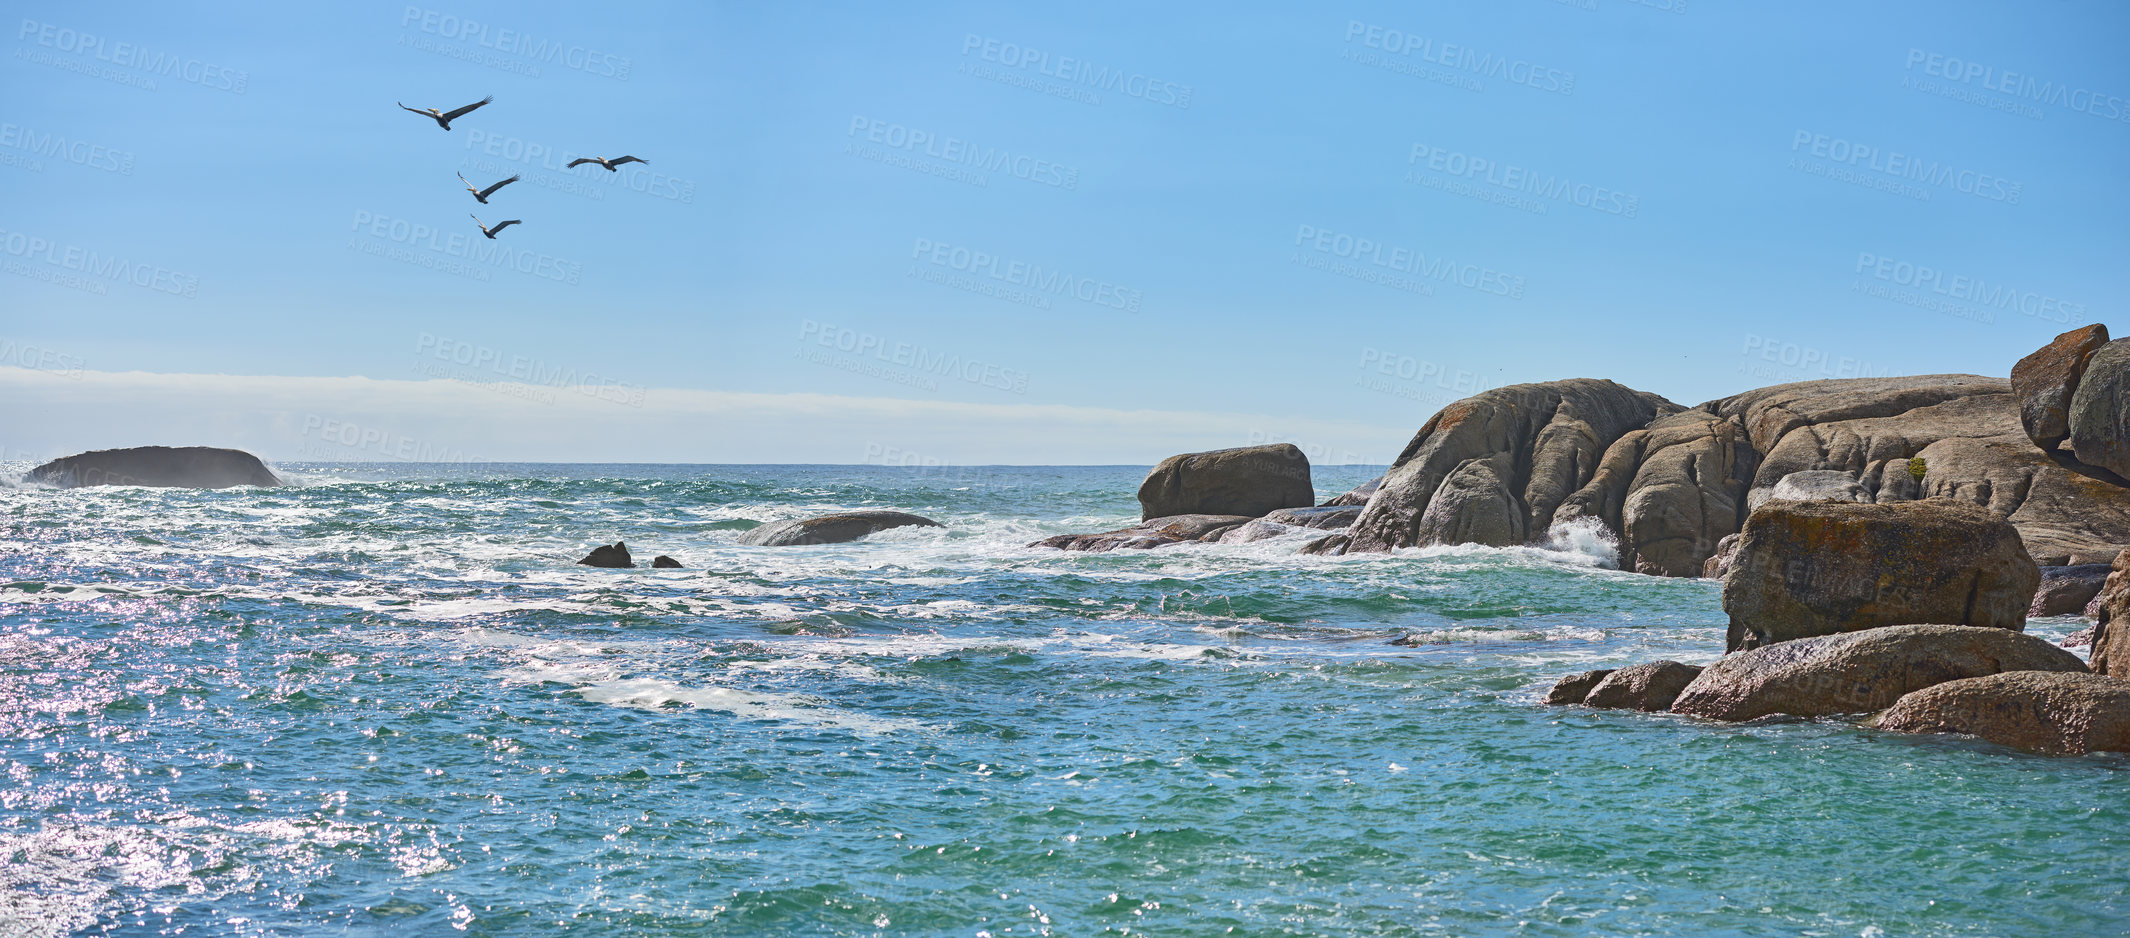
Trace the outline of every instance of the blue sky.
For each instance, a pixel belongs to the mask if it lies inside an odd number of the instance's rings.
[[[1184,450],[1292,438],[1322,462],[1387,462],[1434,409],[1486,386],[1578,376],[1606,377],[1689,404],[1781,381],[1869,374],[2007,373],[2012,361],[2075,324],[2124,325],[2130,207],[2130,7],[2101,3],[1728,4],[1695,0],[1507,0],[1487,4],[1075,5],[439,4],[348,6],[15,3],[0,68],[0,459],[150,442],[240,445],[273,457],[719,461],[1148,462]],[[448,109],[493,94],[497,101],[442,130],[393,103]],[[563,158],[626,153],[651,161],[611,174]],[[483,207],[459,186],[458,171],[480,184],[524,174]],[[488,243],[466,215],[524,220]]]

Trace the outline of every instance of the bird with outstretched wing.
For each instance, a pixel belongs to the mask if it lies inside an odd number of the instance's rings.
[[[462,182],[466,184],[467,189],[481,204],[487,204],[488,197],[504,186],[520,180],[521,175],[514,175],[498,182],[484,189],[477,188],[460,173],[458,175]]]
[[[446,112],[441,112],[435,108],[419,109],[409,107],[400,102],[396,102],[402,109],[431,118],[437,122],[442,129],[449,131],[451,121],[494,101],[492,94],[477,102]]]
[[[618,166],[629,163],[648,163],[648,161],[634,156],[624,156],[610,160],[600,157],[585,157],[570,161],[566,166],[570,168],[589,163],[600,165],[610,172],[616,172]]]
[[[476,222],[486,237],[492,240],[496,238],[496,233],[512,225],[520,224],[521,220],[513,219],[500,222],[491,228],[484,223],[476,216],[470,215]]]

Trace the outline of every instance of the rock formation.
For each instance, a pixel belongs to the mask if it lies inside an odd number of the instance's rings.
[[[1291,444],[1282,443],[1171,456],[1157,465],[1143,481],[1138,493],[1144,520],[1192,514],[1237,515],[1256,518],[1278,509],[1313,506],[1315,498],[1308,459],[1300,449]]]
[[[634,568],[634,564],[631,555],[624,542],[618,541],[612,545],[597,546],[585,557],[576,562],[579,564],[605,568]]]
[[[1632,709],[1648,712],[1660,712],[1670,709],[1682,690],[1691,684],[1701,672],[1702,668],[1673,661],[1659,661],[1621,668],[1610,672],[1592,686],[1580,703],[1593,708]]]
[[[659,555],[653,558],[652,568],[669,569],[678,569],[683,567],[678,561],[671,557],[666,555]]]
[[[2029,618],[2056,616],[2079,615],[2098,595],[2110,571],[2109,564],[2083,564],[2074,566],[2046,566],[2040,568],[2042,579],[2027,612]]]
[[[281,483],[257,457],[239,450],[204,447],[148,446],[81,453],[43,464],[28,472],[27,481],[64,488],[110,485],[131,485],[161,487],[219,488],[239,486],[275,486]]]
[[[800,546],[842,543],[858,540],[878,531],[905,526],[941,527],[936,521],[904,512],[884,510],[866,510],[832,514],[765,524],[744,532],[737,539],[739,544],[749,546]]]
[[[2120,478],[2130,478],[2130,338],[2109,342],[2094,351],[2077,383],[2068,412],[2068,441],[2078,461],[2108,470]]]
[[[2069,416],[2072,396],[2094,352],[2110,341],[2106,325],[2097,323],[2057,336],[2050,344],[2020,360],[2011,370],[2011,386],[2019,401],[2019,415],[2023,428],[2031,440],[2044,452],[2054,452],[2069,435]]]
[[[1953,680],[2015,670],[2085,672],[2086,668],[2077,656],[2039,638],[1997,628],[1943,625],[1901,625],[1793,640],[1731,654],[1706,667],[1672,704],[1673,712],[1727,721],[1744,721],[1778,713],[1809,717],[1882,710],[1912,691]]]
[[[1991,742],[2035,752],[2057,754],[2130,751],[2130,681],[2097,674],[2069,672],[2011,671],[1943,683],[1906,695],[1871,722],[1880,729],[1897,732],[1970,734]]]
[[[1120,549],[1148,549],[1188,541],[1214,541],[1256,519],[1240,515],[1188,514],[1148,520],[1130,527],[1094,534],[1066,534],[1053,536],[1033,543],[1028,546],[1088,552],[1105,552]]]

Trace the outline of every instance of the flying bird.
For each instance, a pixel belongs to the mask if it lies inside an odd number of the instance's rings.
[[[496,233],[512,225],[520,224],[522,220],[507,220],[500,222],[492,228],[481,222],[477,216],[470,215],[476,222],[486,237],[492,240],[496,238]]]
[[[582,164],[593,163],[601,166],[610,172],[616,172],[619,165],[635,162],[648,164],[648,161],[632,156],[625,156],[611,160],[601,157],[587,157],[574,160],[566,164],[569,169]]]
[[[494,101],[492,94],[478,102],[447,112],[440,112],[435,108],[419,109],[408,107],[400,102],[394,102],[402,108],[414,113],[430,117],[436,121],[442,129],[449,131],[451,121]]]
[[[466,186],[467,190],[482,204],[487,204],[488,197],[504,186],[520,180],[521,175],[514,175],[496,183],[484,189],[477,188],[460,173],[459,177]]]

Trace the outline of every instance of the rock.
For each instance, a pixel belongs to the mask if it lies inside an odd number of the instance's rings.
[[[1262,520],[1296,527],[1327,530],[1347,528],[1361,513],[1362,509],[1358,506],[1320,506],[1316,507],[1286,508],[1271,512],[1265,515]]]
[[[683,567],[677,560],[666,555],[659,555],[654,558],[651,566],[654,568],[667,569],[678,569]]]
[[[1260,518],[1248,522],[1225,531],[1217,537],[1220,543],[1248,543],[1275,538],[1301,530],[1293,526],[1279,523]]]
[[[1722,538],[1735,534],[1744,517],[1744,498],[1756,458],[1741,427],[1709,412],[1697,409],[1659,417],[1646,428],[1624,435],[1607,449],[1593,478],[1562,505],[1555,522],[1584,517],[1595,518],[1619,537],[1621,568],[1654,575],[1691,576],[1703,573]]]
[[[1718,541],[1715,553],[1704,562],[1704,578],[1721,579],[1727,575],[1734,561],[1739,535],[1734,533],[1723,537]]]
[[[2073,566],[2040,566],[2041,581],[2027,612],[2029,618],[2072,615],[2080,615],[2088,604],[2097,597],[2110,569],[2106,564],[2085,564]]]
[[[1158,464],[1143,481],[1138,493],[1144,520],[1192,514],[1220,514],[1259,517],[1277,509],[1312,506],[1315,499],[1307,456],[1296,446],[1283,443],[1172,456]]]
[[[2057,644],[2059,648],[2073,649],[2091,646],[2096,631],[2096,627],[2087,627],[2067,636]]]
[[[579,560],[577,564],[606,568],[634,568],[631,555],[623,542],[618,541],[612,545],[597,546],[585,557]]]
[[[1796,500],[1802,501],[1825,500],[1864,503],[1874,502],[1874,498],[1852,471],[1837,470],[1807,470],[1792,473],[1781,478],[1772,487],[1748,492],[1748,511],[1771,499]]]
[[[2011,387],[2018,400],[2020,421],[2028,437],[2044,451],[2053,452],[2070,435],[2069,414],[2074,393],[2093,353],[2109,341],[2107,327],[2096,323],[2057,336],[2051,343],[2017,362],[2010,373]]]
[[[1583,703],[1591,690],[1606,677],[1613,673],[1613,669],[1597,669],[1568,675],[1558,680],[1543,701],[1546,705],[1571,705]]]
[[[937,522],[914,514],[885,510],[865,510],[832,514],[765,524],[744,532],[737,540],[739,544],[749,546],[801,546],[843,543],[858,540],[878,531],[907,526],[942,527]]]
[[[2130,751],[2130,681],[2098,674],[2067,672],[2009,671],[2002,673],[1947,682],[1910,693],[1870,722],[1881,730],[1909,733],[1962,733],[2023,750],[2052,754]]]
[[[1495,388],[1449,405],[1432,417],[1399,456],[1338,549],[1379,553],[1405,547],[1465,538],[1502,547],[1545,534],[1553,524],[1556,509],[1596,473],[1602,455],[1620,437],[1680,408],[1663,398],[1603,380],[1575,379]],[[1433,503],[1447,482],[1450,495],[1440,507]]]
[[[1723,589],[1723,605],[1731,620],[1726,650],[1733,651],[1810,636],[1910,623],[1958,624],[2023,630],[2025,614],[2041,576],[2013,526],[1987,509],[1946,497],[1890,504],[1769,501],[1748,518]]]
[[[2118,556],[2101,590],[2089,606],[2087,614],[2096,619],[2089,664],[2092,671],[2121,678],[2130,678],[2130,550]]]
[[[2068,440],[2078,461],[2109,470],[2119,478],[2130,478],[2130,339],[2119,339],[2105,344],[2092,353],[2072,395],[2068,416]]]
[[[115,485],[163,487],[218,488],[241,486],[275,486],[281,483],[257,457],[243,451],[220,448],[147,446],[88,452],[55,460],[36,467],[27,474],[26,481],[63,488]]]
[[[1797,639],[1731,654],[1705,668],[1670,707],[1674,712],[1726,721],[1744,721],[1778,713],[1809,717],[1886,709],[1904,694],[1943,682],[2013,670],[2085,672],[2079,657],[2042,639],[1999,628],[1945,625],[1902,625]]]
[[[1225,534],[1256,519],[1239,515],[1188,514],[1147,520],[1130,527],[1094,534],[1067,534],[1053,536],[1027,545],[1031,547],[1048,547],[1072,551],[1103,552],[1120,549],[1149,549],[1187,541],[1217,541]]]
[[[1582,701],[1583,705],[1596,708],[1633,709],[1648,712],[1661,712],[1671,708],[1675,699],[1701,672],[1703,668],[1672,661],[1660,661],[1630,666],[1612,671],[1595,684]]]
[[[1383,482],[1384,476],[1379,476],[1347,492],[1326,501],[1319,507],[1364,507],[1369,499]]]

